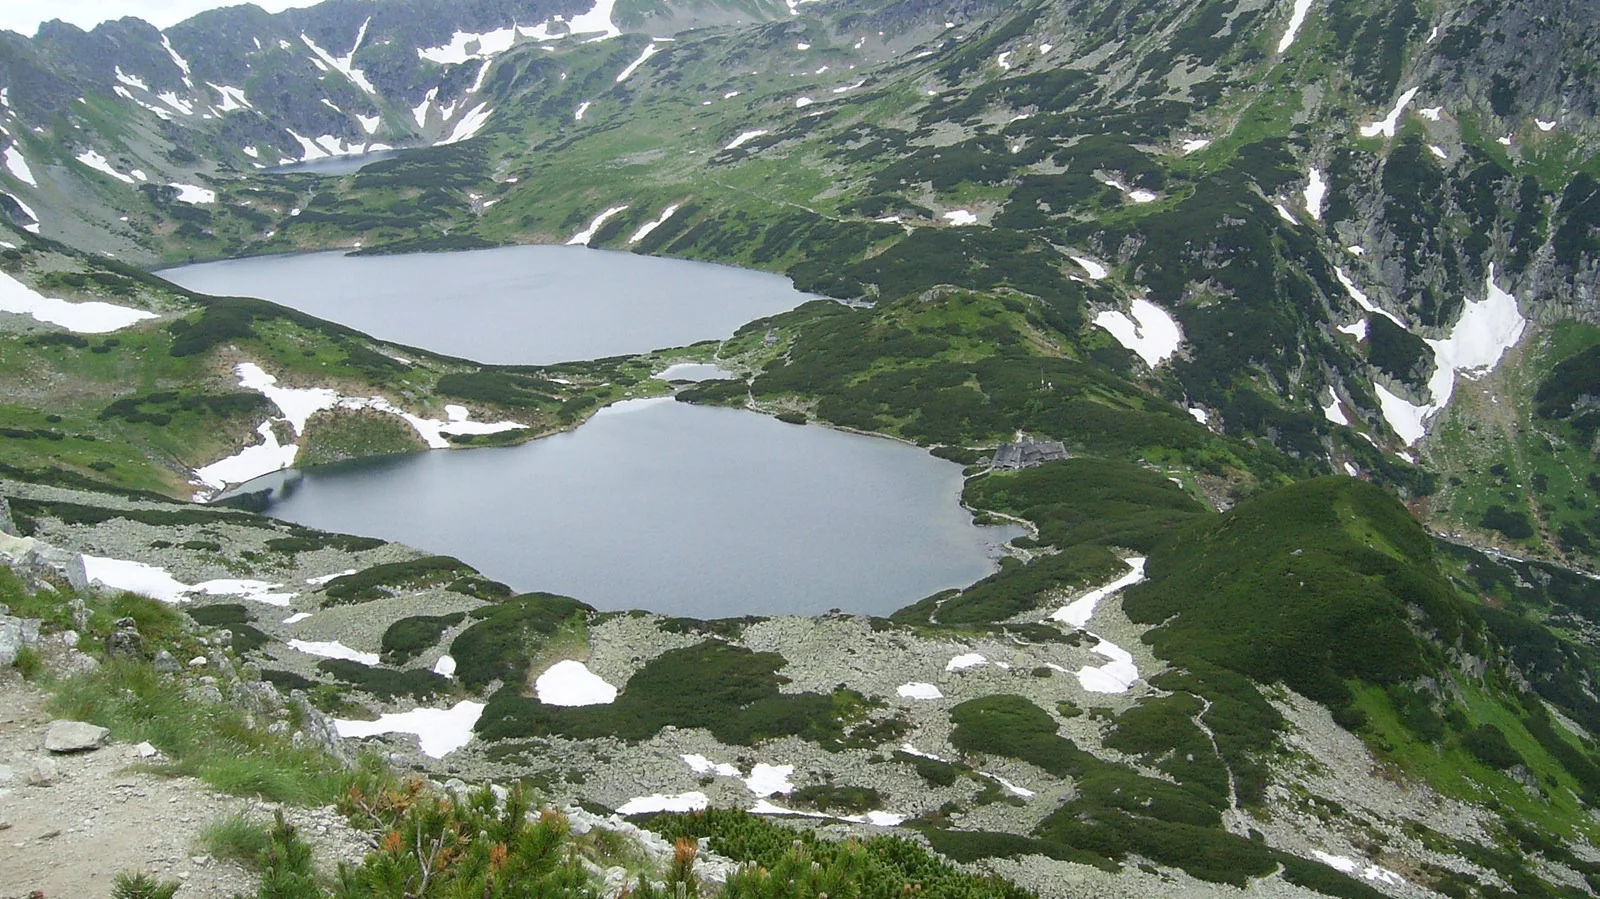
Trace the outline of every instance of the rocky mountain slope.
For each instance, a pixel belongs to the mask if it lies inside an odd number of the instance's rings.
[[[84,557],[156,567],[199,618],[231,628],[276,683],[317,698],[359,732],[434,732],[405,714],[452,715],[450,746],[386,736],[396,760],[471,779],[527,777],[552,796],[638,813],[731,804],[857,831],[899,826],[941,853],[1047,894],[1246,890],[1265,894],[1571,896],[1596,889],[1596,540],[1600,149],[1593,64],[1600,14],[1591,4],[1500,0],[928,2],[465,4],[333,2],[271,17],[245,7],[209,13],[162,33],[134,21],[0,38],[5,247],[0,346],[3,484],[22,543],[0,546],[19,561],[52,546],[72,587],[92,587]],[[998,575],[881,618],[701,622],[604,614],[547,593],[515,597],[454,560],[164,501],[207,486],[219,459],[293,444],[311,460],[521,438],[574,424],[598,404],[650,391],[651,357],[531,370],[490,367],[395,346],[266,303],[195,296],[125,264],[336,247],[380,253],[570,240],[595,246],[764,267],[847,304],[814,303],[748,326],[715,348],[749,377],[679,390],[679,400],[745,407],[905,438],[969,466],[968,505],[1032,525]],[[1018,432],[1064,443],[1072,458],[1018,473],[983,463]],[[274,170],[379,146],[409,149],[350,173]],[[311,417],[254,371],[335,395]],[[712,815],[672,827],[739,845]],[[72,333],[94,301],[104,335]],[[246,575],[221,601],[193,591]],[[459,422],[523,425],[475,434]]]

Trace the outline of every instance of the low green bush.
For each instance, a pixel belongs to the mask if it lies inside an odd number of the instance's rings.
[[[415,616],[397,620],[386,629],[382,638],[381,645],[384,661],[393,665],[401,665],[434,646],[445,630],[466,620],[466,612],[457,612],[440,616]]]

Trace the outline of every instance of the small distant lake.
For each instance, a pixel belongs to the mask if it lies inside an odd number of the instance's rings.
[[[722,368],[714,363],[677,363],[653,375],[656,379],[667,381],[698,381],[729,379],[735,377],[735,373]]]
[[[392,149],[327,157],[272,167],[263,170],[268,174],[305,173],[330,176],[352,174],[371,164],[400,156],[403,150]]]
[[[230,260],[165,269],[158,275],[191,290],[215,295],[259,297],[361,330],[378,338],[486,363],[545,364],[637,353],[726,337],[750,321],[794,308],[815,297],[797,291],[785,277],[726,266],[578,247],[522,246],[477,251],[358,257],[335,252]]]
[[[462,559],[520,591],[544,590],[576,597],[604,610],[642,609],[700,618],[846,611],[885,614],[942,589],[970,584],[994,571],[997,546],[1023,533],[1018,528],[978,528],[960,505],[961,467],[905,444],[813,426],[795,426],[743,410],[701,407],[658,399],[626,402],[602,411],[577,430],[515,447],[434,452],[276,474],[240,487],[233,494],[271,491],[265,514],[321,529],[379,537]]]

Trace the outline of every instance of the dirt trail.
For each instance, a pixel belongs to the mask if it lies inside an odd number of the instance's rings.
[[[103,899],[110,895],[113,876],[122,871],[139,871],[183,883],[176,896],[209,899],[254,894],[256,880],[239,866],[206,858],[196,844],[199,833],[213,820],[250,806],[250,800],[216,794],[201,782],[188,778],[168,778],[131,769],[139,761],[133,746],[114,743],[92,752],[53,756],[42,748],[50,717],[45,709],[46,693],[20,680],[13,670],[0,669],[0,899],[23,899],[37,893],[49,899]]]

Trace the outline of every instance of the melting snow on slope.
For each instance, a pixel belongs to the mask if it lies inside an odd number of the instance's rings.
[[[254,108],[241,89],[215,83],[207,82],[208,86],[219,93],[222,97],[222,103],[218,111],[225,113],[241,109]]]
[[[470,742],[473,730],[485,707],[483,703],[465,700],[448,709],[434,709],[420,708],[409,712],[385,714],[373,721],[335,719],[334,725],[340,737],[358,738],[390,733],[407,733],[417,735],[422,753],[434,758],[440,758]]]
[[[1435,369],[1427,384],[1431,402],[1421,405],[1412,403],[1374,384],[1385,420],[1407,445],[1413,445],[1426,434],[1426,420],[1447,405],[1452,395],[1457,372],[1470,377],[1493,368],[1506,351],[1517,343],[1524,333],[1527,321],[1521,314],[1515,297],[1499,288],[1494,281],[1494,268],[1491,263],[1486,281],[1486,297],[1483,301],[1466,303],[1459,318],[1447,338],[1440,340],[1424,339],[1435,355]]]
[[[1365,340],[1367,336],[1368,322],[1364,318],[1350,325],[1339,326],[1335,329],[1341,333],[1348,334],[1360,342]]]
[[[337,641],[313,642],[292,639],[286,644],[292,649],[319,657],[352,661],[370,667],[378,665],[379,657],[377,653],[368,653],[355,650]]]
[[[37,187],[37,183],[26,160],[16,145],[12,143],[4,152],[4,162],[8,171],[19,180],[33,187]]]
[[[936,685],[923,682],[911,682],[898,686],[897,695],[902,698],[917,700],[934,700],[943,698],[943,694]]]
[[[1420,89],[1413,87],[1400,96],[1396,104],[1385,119],[1362,127],[1360,133],[1365,137],[1375,137],[1381,134],[1387,138],[1394,138],[1398,121],[1407,106],[1415,96]]]
[[[968,653],[955,656],[946,665],[946,672],[952,672],[985,665],[988,661],[983,655],[976,653]]]
[[[571,34],[597,34],[591,41],[598,41],[620,36],[622,32],[613,22],[613,11],[617,0],[596,0],[595,5],[587,12],[574,17],[568,23]]]
[[[362,70],[353,67],[353,57],[363,44],[371,19],[370,15],[360,27],[354,43],[349,53],[342,57],[334,57],[315,43],[309,36],[302,32],[300,38],[312,52],[325,64],[338,71],[367,94],[376,96],[378,92]]]
[[[1286,32],[1280,41],[1277,50],[1280,54],[1288,50],[1293,43],[1308,13],[1312,0],[1295,0],[1294,6],[1289,24]]]
[[[1401,885],[1407,882],[1399,875],[1376,864],[1364,864],[1351,858],[1334,855],[1313,849],[1312,855],[1320,862],[1348,875],[1357,875],[1364,879],[1393,886]]]
[[[945,212],[942,217],[953,225],[958,226],[965,226],[977,224],[979,220],[977,216],[968,210],[957,209]]]
[[[681,204],[675,203],[668,206],[658,218],[640,226],[629,239],[629,245],[636,244],[662,225],[678,211]]]
[[[277,386],[277,379],[253,362],[245,362],[235,366],[235,373],[239,378],[241,387],[261,393],[278,407],[283,416],[291,423],[296,435],[302,434],[308,419],[316,412],[335,407],[339,399],[338,393],[331,388],[286,388]]]
[[[709,806],[709,797],[703,792],[694,791],[675,795],[653,794],[649,796],[632,798],[617,809],[617,813],[624,816],[653,813],[672,812],[684,813],[704,810]]]
[[[1343,411],[1341,403],[1336,394],[1322,410],[1325,419],[1335,424],[1348,426],[1350,423]]]
[[[469,139],[477,135],[488,122],[493,110],[486,103],[480,103],[467,113],[459,120],[449,136],[440,142],[441,145],[449,145]]]
[[[177,201],[193,204],[211,204],[216,202],[216,191],[198,186],[174,182],[169,185],[178,191]]]
[[[292,625],[308,619],[312,617],[311,613],[300,612],[292,615],[284,619],[282,623],[286,625]]]
[[[1442,106],[1436,106],[1419,109],[1419,114],[1425,119],[1436,122],[1440,121],[1444,107]]]
[[[431,669],[434,673],[447,678],[454,677],[457,668],[457,664],[453,657],[446,654],[440,656]]]
[[[1313,220],[1320,221],[1322,216],[1328,185],[1319,169],[1313,167],[1309,170],[1308,183],[1303,192],[1307,212]]]
[[[466,32],[455,32],[450,42],[442,46],[416,50],[419,58],[443,65],[461,64],[471,60],[482,60],[504,52],[511,48],[517,36],[517,28],[513,26],[482,33]],[[467,49],[476,46],[475,51]]]
[[[183,79],[186,85],[193,86],[189,76],[191,75],[191,68],[188,62],[173,48],[167,35],[163,33],[161,37],[162,45],[175,65],[179,68],[183,75]]]
[[[1078,256],[1069,256],[1072,260],[1084,269],[1091,280],[1100,280],[1106,278],[1110,271],[1102,264],[1089,258]]]
[[[756,797],[766,797],[778,794],[787,794],[792,792],[794,788],[790,778],[794,771],[794,765],[773,765],[765,763],[757,763],[749,776],[743,779],[747,787]]]
[[[1553,121],[1548,121],[1536,119],[1535,122],[1537,128],[1542,132],[1548,132],[1554,129],[1557,123]]]
[[[195,470],[194,474],[201,483],[213,489],[220,490],[231,484],[244,483],[257,477],[291,467],[299,450],[296,444],[280,445],[271,422],[264,422],[256,429],[262,438],[262,443],[243,448],[235,454]]]
[[[205,594],[211,596],[239,597],[279,607],[286,607],[297,594],[293,592],[272,592],[281,589],[284,585],[250,579],[214,579],[193,585],[189,592]]]
[[[584,101],[579,105],[575,111],[574,116],[575,121],[582,121],[586,113],[592,104],[592,101]]]
[[[7,273],[0,272],[0,312],[28,315],[39,321],[58,325],[76,333],[100,334],[119,330],[142,320],[154,318],[154,314],[146,311],[97,301],[75,303],[43,296]]]
[[[79,154],[76,158],[79,162],[91,168],[110,176],[117,180],[130,185],[135,183],[135,179],[116,170],[110,163],[108,159],[96,151],[91,149]]]
[[[753,139],[766,135],[770,131],[763,129],[747,131],[740,134],[724,147],[725,150],[731,150],[736,149]]]
[[[1282,202],[1275,202],[1274,207],[1281,218],[1288,223],[1297,226],[1301,224],[1298,220]]]
[[[698,754],[685,754],[680,756],[693,772],[700,774],[714,774],[732,777],[737,777],[740,773],[737,767],[728,763],[714,763],[708,757]]]
[[[1365,292],[1359,289],[1342,269],[1336,267],[1335,272],[1337,278],[1348,293],[1364,311],[1384,316],[1400,327],[1405,328],[1404,323],[1394,315],[1373,303]],[[1363,326],[1362,336],[1364,336],[1365,331]]]
[[[1138,354],[1152,369],[1176,353],[1183,337],[1177,323],[1166,311],[1144,299],[1135,299],[1131,305],[1131,316],[1115,310],[1102,311],[1096,317],[1093,323],[1109,332],[1122,346]]]
[[[629,208],[627,204],[608,208],[593,219],[586,228],[576,234],[565,243],[569,246],[586,246],[600,228],[611,218]]]
[[[79,555],[86,581],[91,584],[98,584],[107,589],[125,591],[172,604],[183,602],[190,586],[174,579],[165,569],[137,562],[86,555]]]
[[[1085,666],[1075,673],[1081,685],[1087,692],[1106,693],[1126,693],[1138,679],[1139,675],[1131,654],[1103,638],[1092,651],[1110,660],[1101,666]]]
[[[1127,587],[1142,582],[1145,576],[1146,557],[1130,557],[1126,560],[1131,570],[1110,583],[1091,591],[1080,598],[1060,609],[1051,615],[1052,620],[1080,628],[1086,625],[1093,615],[1096,608],[1101,601]]]
[[[1182,152],[1186,155],[1196,152],[1210,145],[1211,141],[1208,139],[1192,139],[1184,142],[1181,146]]]
[[[617,75],[615,81],[620,84],[625,81],[647,60],[661,49],[653,41],[643,49],[640,55]]]
[[[581,661],[565,660],[555,664],[541,674],[535,682],[535,691],[539,701],[547,705],[566,706],[587,706],[613,703],[617,694],[617,689],[590,671]]]

